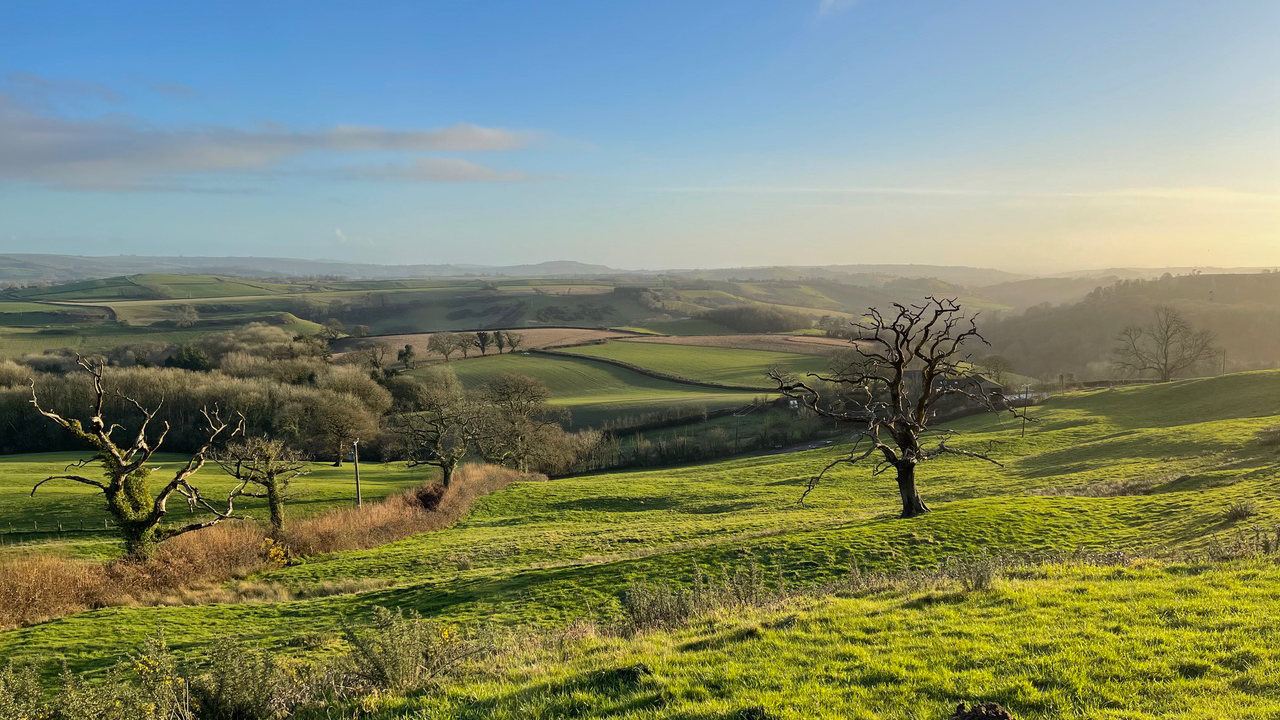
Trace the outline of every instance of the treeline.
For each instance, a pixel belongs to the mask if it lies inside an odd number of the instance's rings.
[[[770,333],[787,332],[809,328],[813,323],[812,318],[805,314],[764,305],[741,304],[712,309],[701,314],[704,319],[726,326],[740,332],[759,333]]]
[[[1155,307],[1171,306],[1196,328],[1212,331],[1218,346],[1226,351],[1225,370],[1234,371],[1271,367],[1280,363],[1280,272],[1248,275],[1208,275],[1166,276],[1153,280],[1125,280],[1093,290],[1082,302],[1061,306],[1037,305],[1020,315],[984,322],[981,329],[995,352],[1007,359],[1018,374],[1051,379],[1069,373],[1086,380],[1115,377],[1112,361],[1117,337],[1126,326],[1150,324]],[[1201,368],[1202,372],[1222,370],[1223,363],[1214,368]]]
[[[208,335],[194,344],[174,346],[138,345],[118,348],[98,357],[107,387],[102,415],[134,432],[141,419],[139,407],[155,411],[153,426],[170,425],[163,451],[192,452],[207,439],[203,413],[214,408],[244,420],[244,436],[265,436],[285,443],[314,459],[341,463],[351,451],[351,442],[359,438],[361,456],[373,460],[409,460],[422,450],[411,448],[404,430],[404,418],[440,410],[440,398],[462,390],[452,373],[434,372],[420,378],[394,370],[383,353],[350,353],[334,363],[323,338],[293,336],[279,327],[254,324],[236,330]],[[94,403],[94,377],[79,370],[74,353],[57,352],[0,362],[0,453],[14,453],[85,449],[82,442],[54,423],[41,421],[31,405],[33,386],[41,405],[87,423]],[[487,408],[485,442],[468,446],[469,455],[524,469],[555,472],[574,458],[553,457],[558,452],[572,453],[575,445],[561,427],[562,414],[549,406],[550,392],[537,380],[521,376],[500,376],[466,401]]]

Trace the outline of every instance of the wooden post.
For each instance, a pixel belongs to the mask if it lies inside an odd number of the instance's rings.
[[[362,498],[360,482],[360,476],[358,446],[359,440],[357,437],[353,442],[353,459],[356,495],[356,507],[362,506]]]

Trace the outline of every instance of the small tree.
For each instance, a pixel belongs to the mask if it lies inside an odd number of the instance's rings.
[[[478,346],[477,340],[475,334],[471,333],[461,333],[457,335],[457,347],[463,353],[464,358],[469,357],[469,352]]]
[[[498,355],[502,353],[506,346],[506,339],[504,331],[495,331],[493,334],[493,342],[496,347]]]
[[[319,334],[326,339],[333,340],[341,337],[344,333],[344,326],[342,322],[335,318],[329,318],[324,324]]]
[[[334,467],[341,467],[346,449],[355,438],[372,436],[377,430],[377,423],[367,408],[353,395],[334,393],[330,401],[321,406],[313,408],[309,421],[315,428],[324,448],[331,448],[335,454]]]
[[[360,347],[360,354],[365,364],[378,376],[385,374],[387,362],[391,349],[387,343],[375,340],[364,340]]]
[[[397,360],[402,363],[405,368],[411,370],[416,367],[416,349],[410,344],[405,344],[403,348],[397,353]]]
[[[231,492],[223,508],[217,507],[203,497],[190,480],[205,464],[216,443],[237,436],[243,430],[243,417],[236,426],[223,419],[217,409],[200,411],[207,425],[204,441],[158,492],[152,493],[148,482],[153,469],[147,465],[163,443],[170,429],[169,422],[163,422],[159,432],[152,433],[151,425],[159,408],[148,409],[132,398],[117,393],[116,396],[136,409],[141,419],[134,439],[127,444],[118,443],[114,434],[125,431],[124,426],[104,419],[104,408],[108,394],[104,381],[105,364],[79,357],[77,365],[92,377],[94,395],[93,414],[86,423],[77,418],[68,418],[51,409],[41,407],[33,380],[31,403],[40,414],[63,428],[96,451],[94,457],[73,466],[80,469],[94,462],[103,468],[103,480],[72,474],[49,476],[32,487],[31,496],[45,483],[54,480],[68,480],[98,488],[104,495],[108,511],[116,521],[124,541],[126,554],[131,557],[147,556],[157,543],[174,536],[208,527],[233,516],[236,491]],[[174,494],[182,495],[192,511],[207,510],[214,517],[180,526],[163,527],[162,523],[168,513],[167,504]]]
[[[891,468],[895,470],[904,519],[929,512],[916,487],[917,465],[947,454],[981,459],[1003,467],[985,452],[957,449],[947,444],[954,432],[931,429],[937,404],[948,398],[958,398],[994,411],[1000,404],[1019,417],[1019,411],[982,391],[980,383],[961,366],[965,343],[984,342],[973,319],[965,316],[956,300],[928,298],[924,304],[906,306],[894,303],[895,313],[887,317],[871,307],[868,321],[853,323],[855,362],[850,362],[831,375],[808,374],[838,391],[851,390],[862,397],[859,402],[825,403],[818,388],[773,369],[769,372],[783,394],[801,400],[813,413],[857,426],[856,441],[849,454],[832,462],[810,481],[800,501],[813,490],[829,470],[842,464],[855,464],[877,453],[881,458],[872,474],[877,475]]]
[[[476,346],[481,352],[482,356],[487,354],[487,349],[492,345],[494,340],[493,335],[486,331],[478,331],[475,335]]]
[[[514,353],[522,343],[524,339],[523,334],[507,332],[505,334],[506,345],[509,349],[509,352]]]
[[[1149,326],[1127,326],[1117,338],[1119,344],[1114,350],[1114,364],[1119,370],[1140,375],[1146,372],[1153,372],[1161,382],[1167,382],[1176,376],[1216,357],[1220,352],[1214,345],[1214,334],[1207,330],[1196,331],[1183,316],[1169,306],[1155,308],[1155,321]]]
[[[199,313],[192,305],[181,305],[175,310],[174,319],[176,326],[180,328],[189,328],[195,326],[199,320]]]
[[[213,458],[227,474],[241,481],[237,495],[267,499],[272,539],[281,540],[284,521],[284,504],[290,482],[295,478],[307,473],[309,464],[302,456],[282,441],[263,437],[255,437],[228,444],[226,448],[213,454]]]
[[[354,326],[352,331],[352,335],[358,338],[364,338],[370,335],[370,326],[363,324],[359,324]]]
[[[459,349],[458,337],[455,333],[449,332],[438,332],[432,334],[429,339],[427,347],[429,351],[443,356],[447,363],[451,355]]]
[[[1006,374],[1012,372],[1012,365],[1009,360],[1000,355],[989,355],[978,363],[979,369],[987,375],[989,379],[999,385],[1004,385],[1004,379]]]

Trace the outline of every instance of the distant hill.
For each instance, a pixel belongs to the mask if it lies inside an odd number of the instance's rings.
[[[899,278],[920,279],[936,279],[956,285],[975,287],[1025,279],[1033,276],[988,268],[955,266],[902,264],[854,264],[819,266],[772,266],[670,271],[675,275],[711,280],[775,280],[830,279],[857,285],[880,286]]]
[[[1009,358],[1018,373],[1043,378],[1055,378],[1061,373],[1072,373],[1080,377],[1112,377],[1110,362],[1116,336],[1126,325],[1151,323],[1154,308],[1165,305],[1175,308],[1197,327],[1212,330],[1227,353],[1227,370],[1242,370],[1280,365],[1280,273],[1169,276],[1154,280],[1122,280],[1089,292],[1080,302],[1054,307],[1032,306],[1025,313],[986,323],[982,329],[994,352]],[[1201,369],[1217,371],[1219,367]]]
[[[356,279],[410,279],[477,276],[565,277],[627,274],[624,270],[572,261],[553,261],[534,264],[505,266],[457,265],[387,265],[287,258],[127,256],[96,257],[36,254],[0,254],[0,283],[56,283],[140,274],[209,274],[264,278],[271,277],[344,277]]]

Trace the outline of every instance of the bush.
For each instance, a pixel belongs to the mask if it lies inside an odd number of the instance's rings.
[[[373,626],[367,629],[359,629],[344,624],[343,634],[351,647],[352,670],[355,676],[374,688],[404,693],[423,689],[450,672],[471,651],[452,628],[423,621],[415,611],[405,615],[379,606],[375,611]]]

